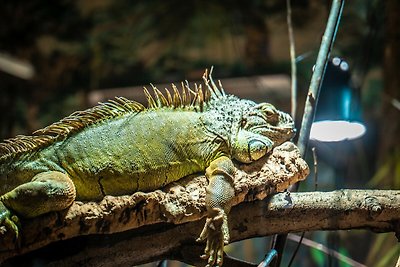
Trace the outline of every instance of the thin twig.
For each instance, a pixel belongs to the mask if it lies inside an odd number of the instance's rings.
[[[302,158],[305,158],[309,138],[312,124],[314,120],[319,94],[326,67],[335,38],[340,20],[344,4],[344,0],[333,0],[327,24],[321,43],[318,55],[313,74],[312,76],[306,101],[297,145],[299,148]],[[280,266],[281,261],[286,241],[287,235],[283,234],[277,236],[274,243],[274,247],[278,253],[278,257],[273,261],[272,266]],[[288,189],[290,191],[297,191],[299,186],[298,183]]]
[[[271,250],[265,256],[263,260],[257,267],[268,267],[274,258],[277,257],[277,251],[273,249]]]
[[[287,17],[288,33],[290,50],[291,70],[291,115],[294,121],[296,119],[297,99],[297,76],[296,59],[295,46],[295,42],[292,23],[292,17],[291,2],[290,0],[286,0],[287,8]]]
[[[295,42],[292,23],[292,19],[291,0],[286,0],[287,14],[287,21],[289,44],[290,50],[291,72],[291,115],[294,121],[296,121],[297,99],[297,72],[296,63],[295,46]],[[277,252],[277,257],[274,258],[270,266],[278,266],[281,261],[283,251],[285,246],[286,240],[286,235],[275,235],[273,238],[272,248]]]
[[[297,99],[297,72],[296,63],[295,46],[295,42],[292,23],[292,19],[291,0],[286,0],[287,14],[287,21],[289,44],[290,50],[291,72],[291,115],[294,121],[296,121]],[[277,253],[277,257],[274,258],[270,266],[278,266],[281,261],[282,255],[286,242],[286,235],[274,235],[272,243],[272,247]]]
[[[32,79],[35,75],[35,69],[33,65],[29,62],[24,61],[20,59],[6,54],[0,53],[0,71],[2,71],[9,74],[21,79],[28,80]]]
[[[315,147],[312,147],[313,156],[314,172],[314,190],[317,191],[318,179],[318,161]],[[289,267],[291,266],[300,247],[300,246],[302,243],[305,233],[306,232],[302,232],[301,235],[301,237],[297,245],[289,263],[288,266]]]
[[[316,149],[315,147],[312,147],[313,158],[314,170],[314,191],[317,191],[318,183],[318,160],[317,156]]]
[[[288,234],[288,239],[293,241],[298,242],[302,239],[302,244],[309,247],[316,249],[328,255],[330,255],[347,264],[352,266],[359,267],[366,267],[366,265],[360,263],[334,250],[327,247],[322,244],[309,239],[300,237],[300,236],[293,234]]]
[[[302,233],[298,242],[297,243],[295,250],[288,265],[288,267],[290,267],[294,261],[295,257],[297,254],[301,244],[302,244],[305,233],[306,232],[302,232]]]

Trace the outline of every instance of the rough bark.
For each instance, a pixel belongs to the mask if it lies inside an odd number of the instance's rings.
[[[236,241],[253,237],[282,233],[321,230],[369,229],[376,232],[396,232],[398,237],[400,233],[400,191],[382,190],[340,190],[329,192],[285,193],[279,193],[267,199],[241,203],[233,208],[230,214],[231,241]],[[205,264],[199,258],[203,248],[204,244],[196,244],[195,239],[203,227],[204,219],[177,225],[162,223],[139,229],[113,234],[110,239],[100,235],[94,236],[87,236],[83,246],[76,254],[64,256],[48,263],[47,266],[129,266],[157,260],[164,258],[177,259],[197,266]],[[224,262],[229,266],[228,262]]]

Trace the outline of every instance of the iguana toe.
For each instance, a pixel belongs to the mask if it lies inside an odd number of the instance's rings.
[[[2,202],[0,202],[0,234],[4,236],[7,232],[11,232],[14,238],[14,242],[18,247],[19,237],[19,230],[18,226],[19,224],[19,220],[17,216],[16,215],[12,215],[10,211],[6,208]]]
[[[207,218],[205,225],[200,236],[197,241],[207,240],[205,249],[204,254],[200,257],[208,261],[206,267],[222,266],[224,243],[229,243],[229,234],[224,230],[228,228],[227,226],[227,222],[223,219],[227,216],[224,216],[224,211],[221,209],[215,208],[208,214],[213,216]]]

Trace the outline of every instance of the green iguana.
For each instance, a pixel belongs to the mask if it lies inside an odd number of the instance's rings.
[[[224,244],[229,243],[229,235],[227,219],[234,193],[233,183],[235,170],[232,159],[246,164],[257,160],[267,154],[274,147],[290,139],[294,133],[294,125],[289,115],[277,110],[273,105],[266,103],[257,104],[249,100],[244,100],[225,93],[220,82],[218,87],[206,70],[203,77],[205,88],[196,85],[194,90],[183,84],[181,92],[172,84],[173,94],[166,90],[165,95],[153,86],[154,94],[150,94],[148,90],[144,90],[148,100],[148,108],[139,103],[119,97],[84,111],[77,112],[45,128],[36,131],[30,136],[18,136],[0,143],[0,226],[13,232],[18,239],[17,217],[30,218],[52,211],[67,209],[75,200],[88,201],[99,201],[106,195],[117,196],[158,189],[187,175],[205,171],[209,184],[206,190],[206,203],[208,218],[198,240],[207,240],[205,253],[202,257],[208,260],[208,266],[222,265]]]

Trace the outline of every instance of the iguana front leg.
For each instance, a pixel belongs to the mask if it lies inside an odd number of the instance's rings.
[[[208,218],[198,240],[207,240],[205,251],[205,254],[201,257],[208,260],[207,266],[221,266],[223,259],[223,252],[224,244],[229,244],[229,232],[227,216],[231,208],[231,203],[234,196],[234,177],[235,168],[231,159],[225,156],[223,156],[211,162],[210,166],[206,170],[206,176],[209,180],[209,184],[206,190],[206,205],[208,213]]]
[[[0,226],[4,226],[9,231],[13,232],[16,238],[18,237],[17,217],[12,213],[25,218],[31,218],[52,211],[57,211],[62,210],[70,206],[75,199],[75,187],[71,179],[66,174],[55,171],[51,171],[36,174],[31,181],[23,184],[6,193],[0,197]]]

